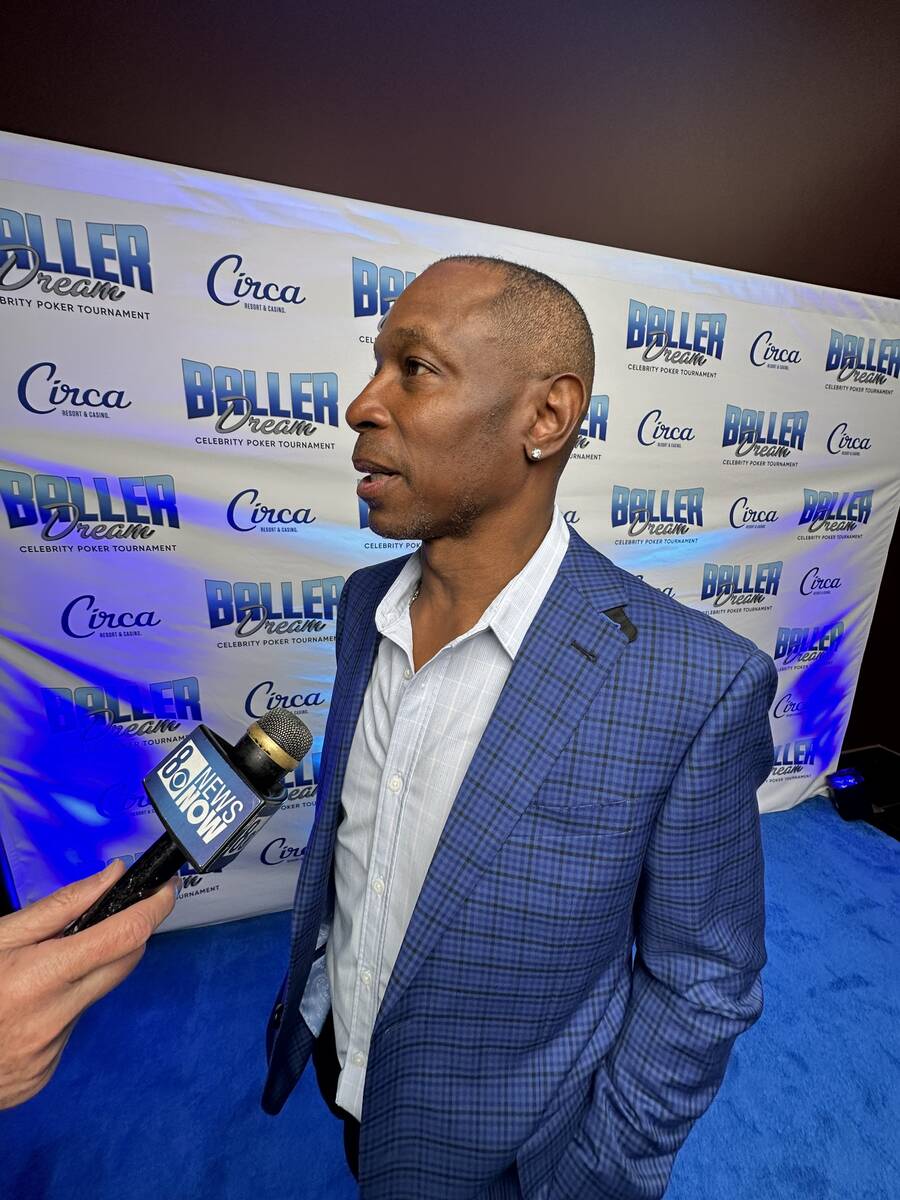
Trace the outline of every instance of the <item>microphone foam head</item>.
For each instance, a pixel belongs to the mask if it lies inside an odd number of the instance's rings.
[[[281,707],[268,711],[258,722],[258,727],[288,755],[299,763],[311,748],[313,739],[310,731],[304,722],[288,709]]]

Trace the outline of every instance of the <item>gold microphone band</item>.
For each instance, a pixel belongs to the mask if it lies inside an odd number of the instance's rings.
[[[266,733],[260,727],[258,723],[254,723],[247,729],[247,734],[255,744],[279,766],[286,770],[292,770],[297,767],[298,761],[293,758]]]

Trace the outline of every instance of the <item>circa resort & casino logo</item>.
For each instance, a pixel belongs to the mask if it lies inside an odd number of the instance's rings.
[[[235,494],[229,502],[226,511],[226,519],[229,526],[236,531],[244,533],[258,532],[263,534],[300,533],[304,527],[314,524],[317,519],[310,508],[293,505],[266,504],[261,500],[260,493],[257,488],[245,488]]]
[[[65,372],[59,370],[53,361],[43,361],[32,364],[22,373],[17,386],[17,398],[24,410],[43,417],[58,412],[69,418],[93,418],[108,419],[114,410],[121,411],[131,407],[131,400],[127,398],[124,388],[106,387],[102,385],[85,386],[83,382],[73,383],[64,379]]]
[[[303,304],[306,299],[302,285],[295,283],[284,284],[255,278],[244,266],[243,257],[237,253],[229,253],[222,256],[213,263],[207,275],[206,287],[209,298],[219,306],[229,307],[241,304],[245,310],[284,314],[288,312],[290,307]]]

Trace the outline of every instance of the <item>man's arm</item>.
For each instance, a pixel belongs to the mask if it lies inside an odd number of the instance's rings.
[[[752,1025],[762,1011],[761,970],[765,962],[763,869],[756,790],[772,767],[773,747],[767,713],[778,682],[772,661],[757,651],[744,664],[694,740],[674,778],[648,847],[636,908],[636,954],[630,999],[616,1043],[594,1077],[592,1099],[579,1130],[564,1152],[549,1189],[548,1200],[656,1200],[664,1194],[676,1152],[719,1089],[735,1037]]]

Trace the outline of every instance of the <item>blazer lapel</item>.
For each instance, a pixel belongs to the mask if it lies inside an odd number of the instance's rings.
[[[376,1029],[382,1025],[443,931],[449,927],[461,903],[490,864],[603,683],[629,641],[616,624],[601,612],[627,601],[621,572],[584,542],[574,531],[570,531],[570,544],[559,571],[523,641],[500,696],[451,808],[415,907],[376,1018]]]

